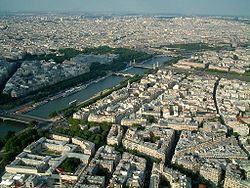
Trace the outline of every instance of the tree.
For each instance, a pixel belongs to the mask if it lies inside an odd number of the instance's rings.
[[[16,155],[14,151],[9,151],[11,152],[5,153],[2,157],[3,161],[3,165],[5,165],[9,163],[9,162],[14,160]]]
[[[68,172],[73,173],[79,165],[81,163],[80,159],[74,158],[68,158],[60,165],[60,169],[61,168],[66,172]]]
[[[4,144],[2,140],[0,140],[0,150],[4,145]]]
[[[38,122],[34,120],[33,120],[29,122],[29,126],[32,127],[36,127],[34,126],[38,125]]]
[[[4,162],[5,165],[12,161],[15,157],[17,155],[26,147],[31,143],[34,141],[35,141],[40,138],[36,129],[32,129],[30,127],[27,131],[20,133],[22,134],[15,135],[8,139],[8,140],[5,144],[4,149],[5,155],[3,156]]]
[[[146,118],[149,123],[156,123],[156,121],[154,117],[155,116],[150,115],[149,114]]]
[[[11,97],[9,95],[5,94],[4,94],[0,92],[0,104],[3,104],[11,100]]]
[[[107,168],[99,167],[96,174],[98,176],[107,176],[109,174],[109,170]]]
[[[4,137],[3,142],[5,143],[11,138],[14,136],[15,136],[15,132],[13,131],[8,131],[6,135]]]
[[[239,60],[239,57],[238,56],[234,54],[233,59],[234,60]]]

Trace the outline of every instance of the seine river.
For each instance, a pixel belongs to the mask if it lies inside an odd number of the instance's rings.
[[[2,122],[4,121],[0,120],[0,139],[1,141],[8,132],[9,131],[13,131],[17,132],[22,130],[22,129],[26,128],[26,125],[24,124],[13,122],[8,121]]]
[[[56,99],[36,108],[33,110],[28,112],[27,114],[36,116],[46,118],[48,117],[50,113],[60,110],[68,106],[70,102],[76,100],[80,102],[88,99],[99,92],[108,88],[110,88],[118,84],[122,81],[126,79],[127,78],[116,76],[110,76],[96,83],[91,84],[84,89],[81,90],[73,94],[66,97],[62,97],[58,99]]]
[[[38,107],[33,110],[28,112],[27,114],[40,117],[46,118],[48,117],[50,113],[60,110],[68,106],[70,102],[76,100],[79,102],[84,101],[88,99],[99,92],[113,87],[126,79],[126,78],[119,76],[114,76],[112,75],[96,83],[93,83],[87,86],[86,88],[79,91],[71,95],[64,97],[59,98],[52,101],[50,101],[45,104]],[[0,121],[0,138],[1,140],[8,131],[19,131],[25,128],[25,125],[19,123],[9,122],[4,122]],[[160,64],[170,59],[169,57],[158,57],[153,59],[146,62],[145,64],[147,65],[151,65],[154,63],[159,62],[159,65]],[[137,74],[143,74],[145,71],[145,69],[139,68],[133,68],[126,71],[125,70],[126,73]]]

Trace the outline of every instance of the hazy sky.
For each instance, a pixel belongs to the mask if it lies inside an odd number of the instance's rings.
[[[0,11],[72,11],[95,12],[113,12],[111,11],[119,12],[142,13],[163,13],[198,14],[221,15],[249,16],[250,16],[250,0],[0,0]]]

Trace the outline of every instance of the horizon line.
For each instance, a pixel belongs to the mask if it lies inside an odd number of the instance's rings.
[[[117,15],[118,14],[127,15],[150,16],[148,15],[155,16],[165,15],[178,16],[183,16],[187,17],[191,16],[206,17],[231,17],[246,18],[250,18],[250,15],[241,15],[221,14],[203,14],[195,13],[191,14],[187,13],[155,13],[151,12],[149,13],[143,12],[123,11],[84,11],[72,10],[68,11],[64,10],[52,10],[54,11],[48,10],[39,10],[41,11],[36,10],[32,11],[28,10],[15,10],[17,11],[11,10],[0,10],[0,14],[22,13],[26,13],[39,14],[43,13],[44,14],[75,14],[73,13],[77,14],[81,13],[82,14],[98,14],[101,16],[103,16],[109,14]],[[99,15],[94,15],[97,16]]]

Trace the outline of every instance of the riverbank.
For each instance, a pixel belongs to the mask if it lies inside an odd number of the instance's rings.
[[[19,109],[14,112],[16,113],[28,113],[30,111],[34,110],[39,107],[43,105],[44,105],[50,101],[53,101],[61,98],[68,97],[86,88],[90,85],[98,82],[107,78],[112,75],[111,74],[111,73],[107,75],[102,77],[95,80],[90,81],[84,84],[80,84],[74,87],[72,87],[63,91],[61,91],[55,95],[51,97],[51,96],[44,99],[31,105],[22,107]]]
[[[109,76],[104,79],[94,82],[86,87],[86,88],[66,97],[62,97],[57,99],[48,101],[47,103],[36,108],[26,113],[26,114],[30,115],[44,118],[48,118],[49,116],[52,112],[61,110],[67,107],[68,107],[70,102],[76,100],[79,102],[84,101],[90,98],[100,92],[106,89],[111,88],[116,85],[118,84],[125,79],[124,77],[114,76]]]

